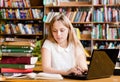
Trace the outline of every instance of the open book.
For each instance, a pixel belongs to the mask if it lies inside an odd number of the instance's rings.
[[[62,75],[58,74],[54,74],[41,72],[36,74],[32,73],[28,73],[27,75],[29,78],[40,79],[63,79]],[[33,75],[34,75],[34,76],[33,77]]]
[[[21,78],[24,79],[22,78],[27,79],[55,79],[62,80],[63,79],[62,75],[58,74],[54,74],[41,72],[37,73],[31,72],[33,73],[21,74],[23,73],[19,74],[21,73],[16,73],[10,76],[5,77],[8,79],[14,79]]]

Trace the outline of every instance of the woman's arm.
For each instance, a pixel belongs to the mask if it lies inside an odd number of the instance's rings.
[[[41,49],[42,57],[42,64],[43,72],[52,73],[54,73],[63,75],[67,75],[71,73],[72,71],[71,72],[72,69],[66,72],[67,71],[57,70],[51,67],[51,54],[49,50],[45,48],[43,48]]]

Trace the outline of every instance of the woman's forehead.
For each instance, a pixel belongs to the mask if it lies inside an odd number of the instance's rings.
[[[58,21],[56,21],[52,24],[54,25],[58,25],[61,24],[59,25],[63,24],[60,20]]]
[[[53,28],[58,27],[65,27],[65,25],[60,21],[55,21],[53,24]]]

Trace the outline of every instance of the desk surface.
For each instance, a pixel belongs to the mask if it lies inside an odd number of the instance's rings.
[[[84,82],[82,81],[87,82],[120,82],[120,76],[112,76],[108,78],[95,79],[93,80],[75,80],[71,79],[57,80],[28,80],[26,79],[27,80],[23,79],[18,79],[8,80],[5,81],[9,82]]]

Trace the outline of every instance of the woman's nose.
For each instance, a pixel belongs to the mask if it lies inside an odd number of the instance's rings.
[[[58,30],[57,35],[61,35],[61,32],[59,31]]]

